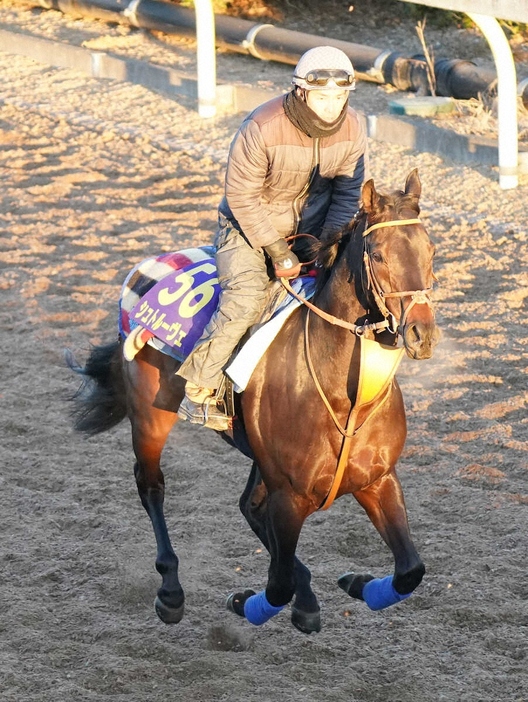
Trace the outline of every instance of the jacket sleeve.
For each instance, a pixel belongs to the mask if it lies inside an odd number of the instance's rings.
[[[333,181],[332,199],[323,225],[322,238],[334,233],[349,223],[359,207],[362,185],[370,177],[369,170],[367,136],[361,123],[357,119],[357,129],[355,137],[350,144],[350,150],[342,166]]]
[[[241,126],[234,138],[231,147],[226,170],[225,193],[228,205],[240,228],[250,243],[255,248],[259,248],[269,245],[281,237],[273,226],[268,214],[261,203],[264,184],[269,166],[267,151],[259,126],[255,121],[248,119]]]

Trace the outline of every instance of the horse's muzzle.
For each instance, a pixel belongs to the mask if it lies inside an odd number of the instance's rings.
[[[419,320],[412,321],[408,320],[403,330],[402,335],[405,348],[408,356],[415,360],[424,360],[432,357],[434,349],[440,338],[440,332],[433,318],[431,321],[427,322]]]

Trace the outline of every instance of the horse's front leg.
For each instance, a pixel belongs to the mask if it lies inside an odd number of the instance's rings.
[[[162,577],[162,584],[158,591],[155,601],[155,610],[162,621],[167,624],[178,623],[184,615],[184,593],[179,580],[178,571],[179,562],[171,543],[164,514],[164,502],[165,488],[164,475],[160,468],[161,454],[170,431],[176,420],[176,411],[158,408],[170,406],[163,399],[163,375],[150,364],[135,361],[127,366],[127,398],[132,429],[132,442],[136,459],[134,471],[138,493],[142,504],[151,520],[157,545],[156,568]]]
[[[311,572],[295,555],[294,562],[295,590],[295,597],[292,605],[291,618],[293,625],[303,633],[319,632],[321,628],[320,608],[316,597],[311,587]],[[251,528],[260,540],[269,553],[270,551],[270,543],[268,535],[267,524],[268,491],[261,477],[258,466],[254,463],[246,486],[239,503],[240,509]],[[228,609],[244,617],[244,602],[255,592],[247,590],[243,592],[233,593],[228,600]]]
[[[425,567],[418,554],[411,539],[402,489],[394,469],[366,489],[354,493],[355,497],[363,507],[372,522],[393,553],[395,564],[394,575],[383,578],[375,578],[369,574],[346,573],[338,579],[340,587],[351,596],[366,602],[371,609],[382,609],[409,597],[420,583],[425,572]]]
[[[261,625],[280,612],[292,599],[296,590],[295,569],[295,551],[302,526],[309,512],[309,506],[299,499],[296,500],[290,489],[284,488],[267,494],[266,522],[266,532],[271,560],[268,575],[268,582],[265,590],[255,594],[250,591],[243,592],[242,612],[235,610],[253,624]]]

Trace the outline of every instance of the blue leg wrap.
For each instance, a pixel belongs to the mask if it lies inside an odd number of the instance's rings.
[[[251,623],[257,626],[262,625],[282,610],[285,606],[276,607],[271,605],[267,600],[264,590],[246,599],[244,606],[244,614],[246,619]]]
[[[394,589],[393,582],[393,575],[381,579],[377,578],[366,583],[363,588],[362,595],[369,608],[373,610],[379,610],[390,606],[408,598],[412,593],[401,595]]]

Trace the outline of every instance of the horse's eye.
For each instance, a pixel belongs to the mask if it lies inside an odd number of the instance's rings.
[[[376,262],[379,263],[383,262],[383,258],[380,252],[373,252],[371,255],[372,259]]]

